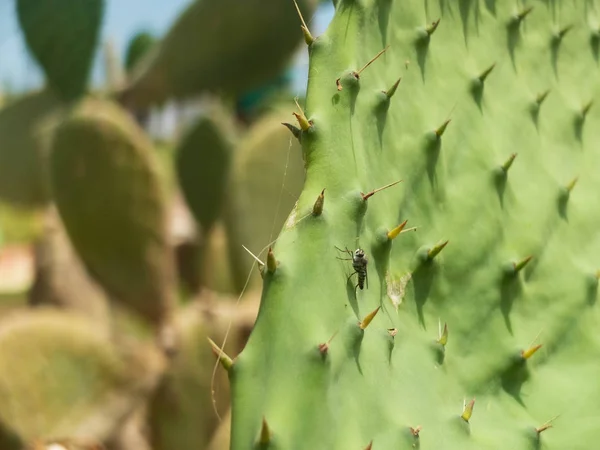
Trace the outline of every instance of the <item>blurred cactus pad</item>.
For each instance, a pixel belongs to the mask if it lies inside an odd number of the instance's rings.
[[[131,72],[139,61],[145,56],[156,43],[155,37],[149,31],[141,31],[132,37],[128,44],[125,54],[124,66],[127,73]]]
[[[128,114],[113,102],[89,98],[75,105],[55,132],[49,165],[52,190],[58,210],[70,239],[90,273],[115,299],[153,324],[162,324],[169,316],[173,307],[174,269],[174,258],[168,242],[166,208],[164,193],[159,181],[157,165],[151,142]]]
[[[337,0],[334,19],[323,36],[305,34],[310,58],[307,103],[294,111],[307,172],[303,192],[265,262],[262,299],[258,319],[245,349],[233,359],[220,355],[232,383],[231,449],[525,449],[588,450],[600,437],[597,418],[600,414],[600,342],[597,291],[600,262],[600,210],[598,203],[600,158],[599,2],[517,1]],[[369,281],[355,290],[354,264]],[[368,262],[351,260],[357,247],[363,248]]]
[[[10,433],[17,433],[26,442],[67,437],[77,440],[100,442],[107,440],[120,428],[121,424],[155,387],[165,364],[160,354],[148,346],[140,347],[115,349],[108,337],[96,328],[93,321],[76,314],[59,311],[39,310],[35,312],[17,312],[5,315],[0,322],[0,368],[0,392],[3,400],[0,406],[0,443],[3,450],[19,450],[23,448],[16,439],[10,439]]]
[[[0,110],[0,134],[2,138],[0,146],[0,198],[4,201],[20,207],[33,207],[45,204],[49,201],[50,194],[45,178],[46,167],[45,163],[49,148],[53,130],[62,117],[65,109],[58,96],[47,89],[31,93],[17,100]]]
[[[71,100],[81,96],[86,90],[88,81],[97,47],[99,33],[101,28],[105,5],[103,0],[80,0],[75,2],[68,0],[16,0],[16,7],[19,23],[29,50],[44,72],[48,84],[63,100]]]
[[[297,21],[296,11],[292,2],[277,0],[197,0],[190,3],[155,49],[137,65],[130,84],[122,94],[123,102],[136,108],[144,108],[150,105],[162,102],[171,97],[182,98],[209,91],[219,91],[235,95],[260,86],[266,81],[277,75],[288,65],[303,36],[294,32]],[[300,7],[305,14],[312,15],[316,5],[315,0],[299,0]]]
[[[210,113],[203,116],[188,130],[181,140],[176,150],[175,163],[179,184],[187,204],[197,222],[201,225],[203,231],[208,234],[219,217],[229,176],[229,170],[236,134],[235,127],[226,110],[215,106],[210,108]]]
[[[247,281],[249,272],[254,261],[248,255],[242,246],[246,247],[255,254],[265,253],[269,243],[274,240],[284,224],[300,193],[304,182],[304,169],[299,142],[280,124],[290,117],[278,108],[261,116],[248,131],[236,148],[228,190],[227,202],[224,213],[224,220],[227,231],[232,276],[236,290],[241,291]],[[260,281],[257,271],[253,271],[253,281]]]

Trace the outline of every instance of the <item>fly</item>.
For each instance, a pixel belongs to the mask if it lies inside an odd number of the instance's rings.
[[[348,278],[348,281],[353,275],[357,274],[358,279],[358,283],[355,287],[355,292],[357,288],[364,289],[365,283],[368,290],[368,276],[367,269],[368,259],[363,249],[358,248],[353,252],[347,248],[342,249],[335,247],[338,251],[349,254],[350,258],[337,258],[343,260],[347,260],[352,261],[352,264],[354,271]]]

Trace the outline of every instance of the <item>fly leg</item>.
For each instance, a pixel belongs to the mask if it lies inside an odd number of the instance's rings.
[[[357,272],[356,271],[351,274],[350,275],[347,279],[347,283],[348,283],[353,275],[357,275],[359,273]],[[354,286],[354,290],[355,296],[356,298],[357,288],[359,287],[359,283],[358,283]]]
[[[337,250],[343,253],[346,253],[350,255],[350,258],[343,258],[337,257],[337,259],[342,260],[350,261],[354,261],[354,256],[353,252],[346,247],[345,249],[341,249],[336,246],[334,246]],[[355,271],[349,275],[347,279],[347,283],[348,283],[353,275],[358,275],[358,272]],[[355,287],[354,286],[355,298],[356,296],[356,291],[360,283],[357,283]]]
[[[346,247],[345,249],[341,249],[336,246],[334,246],[337,250],[343,253],[346,253],[350,255],[350,258],[343,258],[337,257],[337,259],[344,260],[353,260],[353,254],[351,250],[350,250]]]
[[[347,281],[348,282],[349,282],[352,276],[357,274],[357,272],[354,272],[348,276]]]

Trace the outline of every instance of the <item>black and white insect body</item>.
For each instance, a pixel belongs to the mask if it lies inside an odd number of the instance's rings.
[[[352,257],[350,258],[337,258],[343,260],[351,260],[354,271],[348,278],[349,280],[353,275],[357,274],[358,282],[354,289],[359,288],[363,291],[365,284],[368,290],[368,273],[367,271],[368,259],[363,249],[358,248],[353,252],[347,248],[343,250],[336,247],[339,251],[347,253]]]

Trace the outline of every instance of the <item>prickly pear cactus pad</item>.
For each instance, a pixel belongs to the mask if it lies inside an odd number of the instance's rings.
[[[220,216],[225,195],[236,134],[235,126],[230,119],[225,108],[214,106],[207,115],[203,116],[188,130],[176,149],[175,167],[177,172],[179,184],[187,204],[194,217],[202,228],[203,233],[208,234]]]
[[[279,0],[195,0],[185,9],[155,50],[141,61],[132,75],[131,85],[123,93],[123,101],[129,105],[141,108],[163,101],[172,96],[180,98],[208,91],[217,91],[238,94],[257,87],[273,78],[285,67],[302,41],[302,35],[293,33],[297,18],[293,3]],[[298,0],[302,11],[310,17],[316,5],[315,0]]]
[[[0,393],[3,399],[0,405],[0,430],[11,430],[25,442],[41,439],[77,438],[101,442],[117,432],[125,419],[154,388],[164,367],[164,360],[156,350],[147,347],[137,348],[131,353],[123,348],[116,350],[107,335],[97,330],[94,322],[77,314],[48,310],[14,312],[0,320]],[[4,442],[0,433],[0,443]],[[10,449],[19,447],[1,447]]]
[[[70,239],[89,271],[114,299],[154,324],[161,324],[169,315],[173,305],[174,263],[167,236],[166,208],[151,143],[127,113],[113,103],[90,98],[80,103],[56,130],[50,156],[50,176],[52,189],[58,210]]]
[[[127,73],[131,73],[135,66],[150,50],[156,43],[156,38],[149,32],[143,31],[136,34],[129,42],[125,54],[125,58],[124,65]]]
[[[332,23],[323,36],[306,35],[311,59],[305,112],[295,109],[308,173],[299,202],[266,260],[262,301],[257,322],[245,350],[232,361],[220,355],[233,385],[232,449],[262,448],[285,449],[587,449],[600,438],[596,420],[600,413],[600,346],[597,290],[600,265],[599,150],[600,101],[598,2],[512,1],[436,1],[338,0]],[[352,258],[357,247],[363,248],[367,258],[365,288],[357,288]],[[353,263],[363,273],[363,260]]]
[[[45,89],[26,96],[0,110],[0,199],[18,206],[31,208],[41,206],[48,202],[49,195],[45,175],[45,160],[50,139],[53,130],[60,120],[64,111],[64,107],[57,96],[49,90]]]
[[[69,0],[15,0],[17,15],[28,48],[45,73],[48,84],[65,100],[71,100],[80,96],[85,92],[95,53],[104,11],[104,0],[79,0],[74,2]]]
[[[152,449],[161,450],[177,449],[182,450],[193,450],[205,448],[217,427],[218,420],[213,411],[211,400],[211,381],[214,365],[214,361],[210,347],[206,345],[208,334],[222,339],[228,324],[214,316],[207,320],[197,304],[191,304],[179,310],[175,322],[181,337],[181,349],[148,405],[149,433]],[[223,394],[219,398],[218,408],[225,411],[228,401],[228,389],[227,380],[223,373],[217,373],[214,388]],[[240,332],[237,326],[232,330],[232,340],[227,344],[233,349],[239,349]]]
[[[224,215],[226,228],[228,233],[229,253],[235,287],[240,291],[246,283],[249,269],[254,261],[249,258],[242,245],[258,255],[268,243],[276,238],[290,210],[299,197],[304,181],[304,169],[299,142],[281,124],[282,120],[286,120],[289,116],[278,109],[264,115],[254,123],[236,149]],[[256,271],[252,283],[262,281]]]

